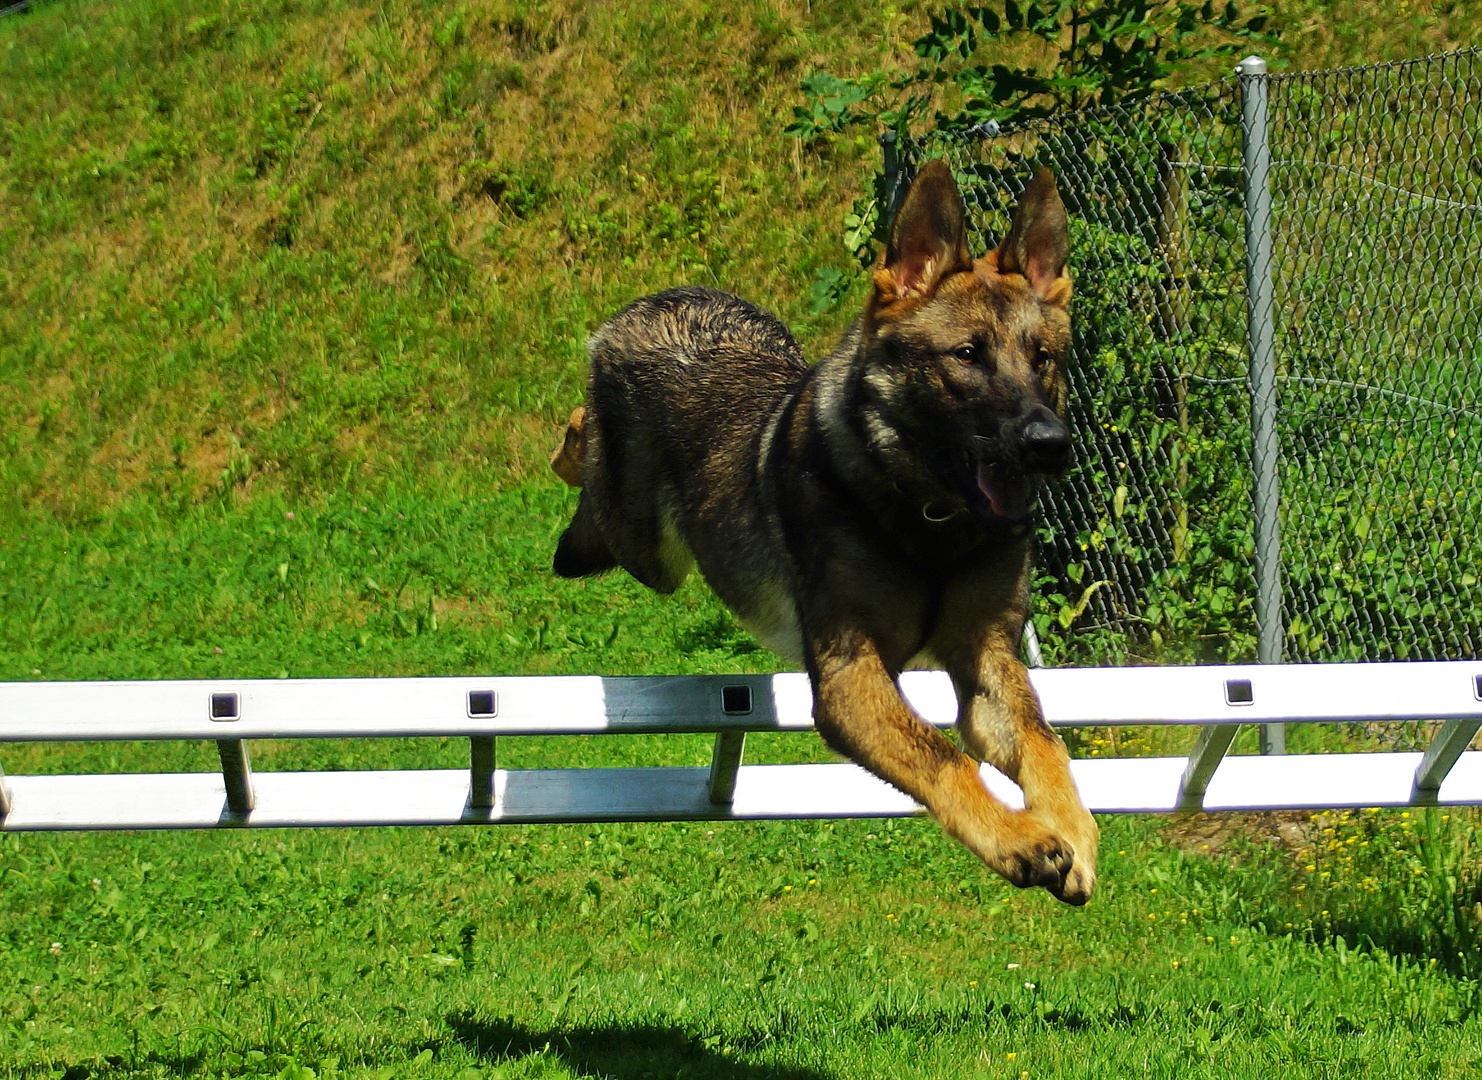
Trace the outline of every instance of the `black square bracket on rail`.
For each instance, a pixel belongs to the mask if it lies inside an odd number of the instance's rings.
[[[722,712],[727,715],[749,715],[753,710],[752,689],[747,685],[724,685],[721,692]]]
[[[234,692],[220,692],[210,694],[210,718],[214,721],[233,721],[240,718],[240,704],[239,695]]]
[[[1253,688],[1251,680],[1245,679],[1228,679],[1225,683],[1225,697],[1228,705],[1249,705],[1253,703]]]
[[[497,715],[497,696],[495,691],[491,690],[468,691],[467,700],[467,714],[470,718],[493,717]]]

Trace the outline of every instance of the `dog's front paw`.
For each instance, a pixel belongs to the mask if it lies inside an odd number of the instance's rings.
[[[1081,906],[1088,902],[1094,892],[1096,881],[1095,865],[1088,865],[1074,860],[1067,873],[1056,883],[1047,885],[1048,891],[1059,900],[1075,906]]]
[[[1073,849],[1050,832],[1038,821],[1025,813],[1016,816],[1014,834],[1001,840],[991,852],[979,852],[986,864],[1012,884],[1020,888],[1041,886],[1055,892],[1073,871],[1075,860]]]
[[[1091,859],[1074,858],[1063,877],[1059,880],[1045,886],[1054,898],[1079,907],[1086,902],[1097,889],[1097,868]]]
[[[1096,868],[1099,840],[1099,830],[1093,817],[1079,806],[1076,812],[1057,822],[1047,823],[1050,832],[1061,839],[1073,854],[1065,872],[1058,881],[1046,886],[1052,895],[1066,903],[1079,906],[1089,901],[1096,886]]]

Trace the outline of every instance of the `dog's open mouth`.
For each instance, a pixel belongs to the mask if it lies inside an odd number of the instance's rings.
[[[1031,515],[1035,507],[1037,492],[1037,486],[1033,480],[1018,471],[978,459],[976,463],[976,481],[978,489],[988,500],[994,515],[1015,522],[1023,521]]]

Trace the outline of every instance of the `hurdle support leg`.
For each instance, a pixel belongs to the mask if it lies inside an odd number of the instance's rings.
[[[470,736],[470,807],[477,809],[489,809],[495,805],[496,740],[494,736]]]
[[[1482,727],[1482,721],[1458,718],[1445,722],[1430,743],[1416,772],[1413,797],[1416,805],[1434,804],[1441,784]]]
[[[244,740],[217,740],[217,747],[221,763],[228,809],[234,815],[245,816],[255,808],[255,793],[253,788],[248,750]]]
[[[1181,811],[1197,811],[1202,809],[1204,797],[1211,778],[1226,754],[1239,728],[1240,724],[1213,724],[1203,728],[1188,759],[1188,764],[1181,780],[1177,808]]]
[[[3,768],[0,768],[0,821],[3,821],[5,817],[9,814],[13,806],[13,799],[8,785],[5,779]]]
[[[723,731],[716,734],[709,777],[709,801],[715,805],[728,805],[733,802],[739,767],[744,753],[745,731]]]

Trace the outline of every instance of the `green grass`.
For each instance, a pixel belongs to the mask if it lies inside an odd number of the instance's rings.
[[[0,840],[0,1077],[372,1077],[709,1077],[1332,1076],[1469,1077],[1482,1065],[1482,919],[1475,812],[1287,819],[1287,846],[1271,847],[1252,820],[1201,852],[1206,824],[1105,818],[1100,893],[1081,911],[1005,886],[926,821],[8,836]],[[376,502],[217,498],[164,516],[140,499],[84,529],[40,514],[5,526],[3,678],[102,678],[509,672],[768,670],[772,665],[698,583],[662,599],[617,574],[575,584],[551,579],[545,562],[573,494],[553,480],[460,501],[392,491]],[[459,767],[467,745],[446,740],[257,742],[253,758],[260,769]],[[502,739],[504,767],[704,763],[703,736]],[[210,744],[36,744],[6,749],[4,767],[20,773],[216,768]],[[827,756],[812,735],[752,737],[749,761],[795,761]],[[1118,753],[1167,751],[1164,733],[1122,733]],[[1302,728],[1293,737],[1331,746],[1339,735]],[[1105,752],[1088,732],[1081,752]]]
[[[5,529],[0,544],[0,601],[12,615],[0,625],[0,678],[320,677],[355,672],[366,675],[478,672],[684,672],[768,669],[775,660],[746,637],[698,578],[666,600],[619,574],[572,582],[557,580],[548,568],[556,539],[575,505],[575,492],[552,480],[461,499],[409,491],[384,491],[375,499],[337,497],[320,502],[262,498],[239,505],[220,499],[162,514],[158,505],[138,498],[87,526],[66,525],[49,515],[32,515]]]
[[[1281,872],[1270,855],[1214,859],[1171,848],[1153,820],[1108,821],[1102,891],[1090,908],[1075,911],[998,883],[926,821],[595,826],[443,830],[7,837],[0,851],[0,950],[3,1075],[198,1076],[323,1076],[529,1077],[765,1077],[1473,1076],[1482,1063],[1479,986],[1412,955],[1313,944],[1302,930],[1250,925]]]
[[[507,487],[544,472],[543,451],[582,394],[585,334],[626,300],[681,280],[723,285],[774,304],[818,345],[836,332],[842,315],[808,320],[805,293],[815,265],[848,260],[833,236],[839,207],[875,154],[868,138],[805,164],[778,134],[800,70],[817,52],[875,24],[852,9],[809,19],[762,5],[737,21],[704,4],[437,3],[409,0],[369,9],[334,0],[244,6],[217,0],[125,0],[120,4],[57,3],[1,25],[0,189],[11,212],[0,225],[0,475],[9,505],[82,520],[139,491],[161,503],[195,502],[223,483],[245,494],[383,490],[388,486]],[[873,57],[863,35],[848,51]]]
[[[837,229],[878,152],[868,139],[804,151],[780,135],[808,70],[857,74],[905,57],[927,14],[921,5],[528,2],[132,0],[103,4],[58,0],[0,26],[0,668],[3,680],[511,673],[768,671],[774,666],[697,581],[664,599],[617,575],[569,584],[548,574],[548,557],[574,496],[545,472],[544,455],[582,389],[582,337],[626,299],[686,280],[731,287],[778,310],[816,355],[848,315],[806,313],[814,271],[849,267]],[[1482,1071],[1477,815],[1436,813],[1280,821],[1234,823],[1203,851],[1210,822],[1105,819],[1101,893],[1082,911],[1002,885],[925,821],[0,837],[0,1078],[61,1080],[203,1077],[503,1078],[1220,1077],[1467,1077]],[[1365,5],[1297,0],[1280,6],[1291,67],[1404,55],[1474,38],[1477,21],[1457,5],[1401,5],[1374,19]],[[502,766],[704,763],[707,740],[686,737],[502,740]],[[458,740],[254,743],[258,768],[436,767],[464,760]],[[216,767],[207,744],[0,747],[10,773]],[[1085,754],[1175,752],[1190,733],[1087,733]],[[813,736],[749,739],[748,761],[826,758]],[[1307,727],[1290,733],[1296,748],[1327,748],[1348,736]]]

